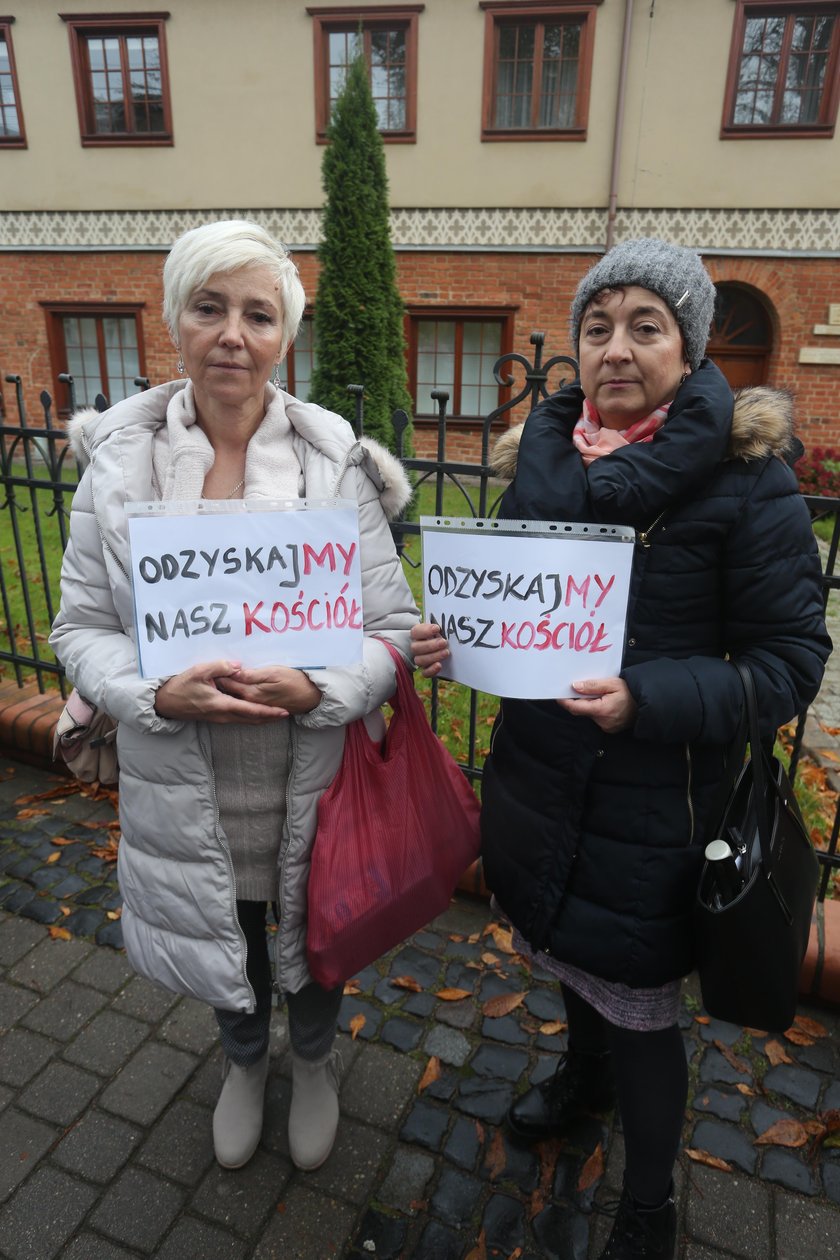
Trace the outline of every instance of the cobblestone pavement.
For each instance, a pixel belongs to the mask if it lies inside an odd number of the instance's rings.
[[[598,1255],[611,1224],[603,1209],[619,1194],[622,1163],[621,1135],[606,1118],[585,1120],[567,1141],[530,1148],[511,1141],[501,1121],[514,1094],[549,1073],[564,1040],[562,999],[548,975],[519,967],[485,903],[465,899],[358,978],[342,1007],[342,1117],[336,1149],[320,1171],[301,1175],[290,1164],[285,1132],[290,1089],[285,1061],[287,1030],[283,1014],[275,1014],[264,1136],[260,1150],[244,1171],[223,1172],[212,1159],[211,1116],[219,1086],[220,1061],[212,1012],[135,978],[119,948],[118,897],[108,850],[110,803],[79,796],[20,804],[62,783],[46,774],[0,761],[0,1255],[6,1260],[113,1260],[151,1255],[170,1260],[364,1260],[586,1259]],[[681,1153],[677,1173],[681,1260],[835,1260],[840,1252],[840,1150],[822,1142],[825,1112],[840,1109],[840,1012],[807,1009],[794,1038],[768,1037],[706,1019],[689,981],[681,1018],[692,1079],[683,1145],[727,1172]],[[755,1143],[780,1119],[799,1146]],[[441,1074],[421,1089],[422,1079],[433,1056]],[[442,988],[466,993],[453,1001],[438,996]],[[509,996],[499,1015],[487,1002]]]

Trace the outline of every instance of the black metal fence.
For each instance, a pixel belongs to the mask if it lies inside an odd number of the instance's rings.
[[[5,381],[14,386],[18,422],[0,424],[0,601],[6,628],[6,644],[0,634],[0,664],[11,666],[19,686],[33,674],[41,691],[57,684],[64,696],[67,690],[63,671],[46,645],[45,627],[50,625],[58,608],[58,563],[67,541],[70,505],[80,474],[63,429],[55,420],[53,397],[45,390],[40,395],[41,412],[36,423],[26,413],[20,376],[6,375]],[[425,484],[434,486],[434,515],[443,513],[445,488],[454,487],[461,516],[488,517],[496,512],[501,492],[489,464],[490,443],[502,417],[522,403],[530,410],[542,398],[576,375],[577,362],[567,355],[554,355],[543,361],[544,334],[535,331],[530,339],[534,349],[533,362],[516,352],[502,356],[494,366],[495,380],[512,394],[482,421],[478,462],[447,459],[448,395],[444,390],[432,393],[438,408],[435,456],[403,456],[408,415],[398,410],[393,418],[398,453],[418,489]],[[840,533],[840,499],[805,498],[813,518],[834,522],[823,566],[824,599],[840,586],[836,570]],[[824,898],[832,869],[840,869],[840,802],[839,798],[827,850],[819,855],[823,865],[819,896]],[[477,748],[478,695],[470,692],[465,771],[472,780],[481,777]],[[415,566],[419,563],[405,553],[407,541],[420,533],[420,523],[408,518],[392,523],[394,539],[406,565]],[[804,712],[796,722],[791,758],[791,780],[796,776],[807,716]],[[364,423],[363,386],[349,385],[348,392],[355,397],[355,431],[361,435]],[[432,683],[431,724],[438,727],[438,686]],[[58,378],[67,386],[71,412],[76,404],[73,377],[64,374]],[[522,380],[518,387],[510,368],[521,369]],[[108,404],[101,394],[94,403],[102,411]],[[135,378],[139,389],[149,388],[147,378]]]

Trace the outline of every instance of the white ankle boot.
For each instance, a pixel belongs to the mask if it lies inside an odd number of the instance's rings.
[[[306,1061],[292,1052],[292,1097],[289,1117],[288,1132],[290,1152],[293,1163],[301,1170],[313,1171],[322,1165],[330,1154],[335,1140],[339,1116],[338,1094],[340,1070],[340,1060],[336,1051],[332,1051],[318,1061]]]
[[[249,1161],[258,1146],[262,1132],[264,1097],[269,1060],[267,1052],[259,1061],[249,1067],[239,1067],[226,1058],[224,1070],[224,1083],[213,1117],[213,1136],[216,1159],[222,1167],[230,1169],[240,1168]]]

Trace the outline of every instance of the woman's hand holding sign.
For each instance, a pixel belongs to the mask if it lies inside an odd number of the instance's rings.
[[[258,670],[245,670],[236,662],[219,660],[196,665],[168,679],[156,692],[155,709],[160,716],[177,720],[202,720],[221,724],[234,723],[262,724],[288,717],[291,712],[303,712],[315,707],[320,698],[320,692],[301,671],[272,666]],[[256,680],[253,675],[262,675],[262,679]]]
[[[612,734],[627,728],[634,722],[637,707],[627,685],[620,677],[584,681],[572,684],[581,697],[556,700],[559,705],[572,715],[589,717],[605,733]]]
[[[432,678],[440,673],[442,662],[449,657],[450,653],[447,642],[438,625],[430,622],[420,622],[411,627],[411,651],[416,665],[426,677]]]

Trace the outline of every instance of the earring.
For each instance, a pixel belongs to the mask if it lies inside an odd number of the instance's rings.
[[[680,386],[687,380],[690,373],[688,371],[684,371],[680,378]]]
[[[183,375],[185,370],[185,364],[182,356],[179,356],[177,363],[177,370],[179,374]]]
[[[275,361],[272,379],[272,385],[279,390],[283,388],[280,376],[280,360]]]

